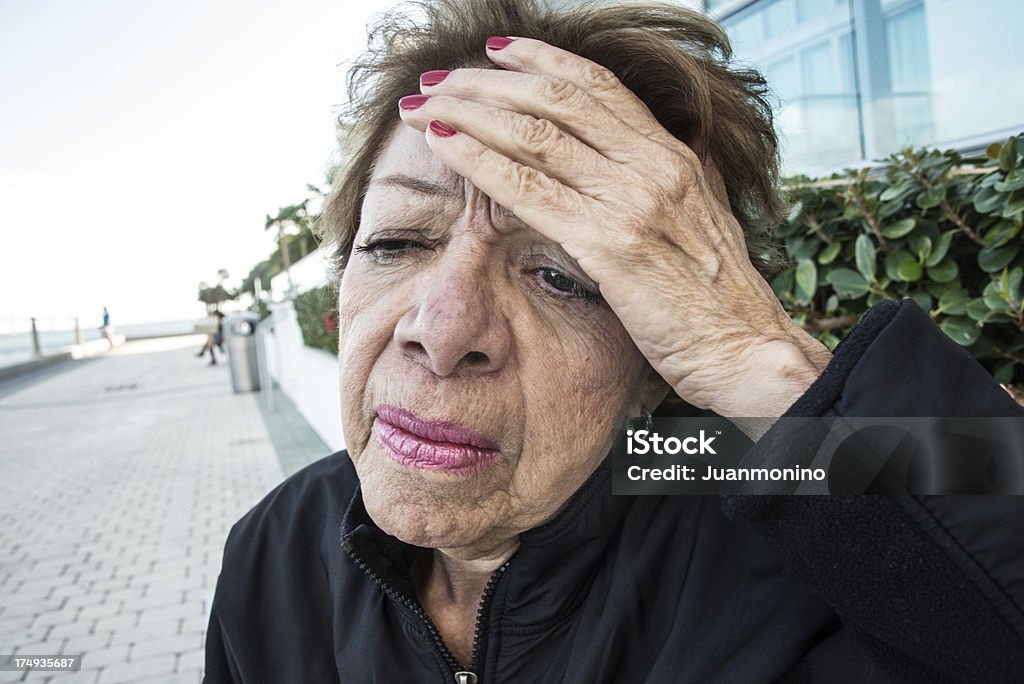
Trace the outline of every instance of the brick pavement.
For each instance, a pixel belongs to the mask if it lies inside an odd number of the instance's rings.
[[[201,677],[206,617],[219,568],[223,543],[231,524],[284,477],[254,394],[232,394],[226,362],[213,368],[194,356],[203,338],[193,336],[131,342],[101,357],[0,397],[0,568],[0,652],[28,654],[85,654],[81,673],[0,672],[0,681],[113,683],[120,682],[199,682]]]

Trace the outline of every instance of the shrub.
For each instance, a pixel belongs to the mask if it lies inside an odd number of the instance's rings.
[[[337,290],[334,285],[329,284],[317,288],[311,289],[296,296],[293,303],[297,319],[305,345],[326,350],[336,355],[338,350],[337,309],[336,311]]]
[[[1020,235],[1024,213],[1024,138],[1023,134],[989,147],[984,158],[964,158],[954,151],[905,149],[873,169],[849,170],[825,180],[792,179],[786,183],[794,209],[775,233],[783,241],[792,265],[774,278],[772,286],[794,320],[833,349],[868,307],[883,299],[913,298],[952,340],[965,347],[1019,401],[1024,397],[1015,383],[1024,383],[1024,313],[1021,300],[1024,265]]]

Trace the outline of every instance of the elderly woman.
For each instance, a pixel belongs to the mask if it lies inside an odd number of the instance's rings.
[[[234,527],[228,540],[207,638],[207,682],[546,682],[995,681],[1024,670],[1023,508],[1013,501],[858,497],[612,497],[607,463],[613,418],[694,407],[736,420],[755,440],[782,415],[1020,415],[1017,406],[910,301],[874,307],[834,355],[790,320],[763,278],[776,262],[765,232],[778,220],[776,142],[760,76],[731,66],[725,34],[702,15],[669,4],[617,4],[548,10],[527,0],[438,0],[423,4],[424,16],[386,16],[350,76],[351,110],[345,121],[349,158],[326,215],[325,230],[338,256],[342,417],[348,450],[315,463],[282,483]]]

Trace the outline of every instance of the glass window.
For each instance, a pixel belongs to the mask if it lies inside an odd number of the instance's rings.
[[[798,23],[803,23],[811,20],[823,15],[828,12],[830,4],[834,4],[829,0],[797,0],[796,5]]]
[[[759,15],[753,14],[739,19],[733,23],[728,33],[733,49],[737,52],[755,49],[763,40],[763,18]]]
[[[774,0],[764,9],[765,32],[767,37],[772,37],[779,36],[791,31],[795,25],[795,17],[794,13],[793,0]]]
[[[751,27],[765,27],[759,39],[747,38],[735,44],[736,55],[742,60],[761,66],[776,97],[776,123],[782,145],[785,170],[790,173],[812,173],[823,172],[861,158],[859,124],[855,90],[852,86],[853,45],[850,39],[851,23],[847,0],[814,0],[820,9],[814,16],[814,23],[796,27],[796,16],[810,7],[809,0],[774,0],[754,4],[728,17],[722,22],[730,36],[754,36]]]
[[[803,92],[810,94],[822,94],[840,91],[839,73],[836,66],[830,41],[823,41],[801,51],[800,56],[802,71]]]
[[[796,60],[795,56],[789,56],[767,65],[764,70],[764,74],[776,96],[784,101],[799,95],[802,92],[796,66]]]
[[[885,20],[887,51],[892,88],[896,92],[927,90],[930,86],[929,52],[924,19],[924,6],[920,5]]]
[[[1024,91],[1013,51],[1024,16],[1024,3],[1012,0],[809,0],[758,0],[724,17],[721,22],[735,42],[737,58],[762,67],[779,100],[777,118],[787,173],[823,173],[864,160],[885,157],[906,145],[978,147],[1024,129]]]

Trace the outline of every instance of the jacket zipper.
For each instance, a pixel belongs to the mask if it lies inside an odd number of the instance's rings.
[[[474,672],[480,672],[482,664],[480,660],[484,644],[482,629],[486,623],[495,587],[498,581],[512,562],[510,558],[504,562],[491,576],[486,586],[478,607],[477,616],[474,632],[474,637],[470,667],[470,671],[464,674],[472,675],[472,677],[466,677],[460,680],[458,675],[464,673],[456,673],[456,684],[477,684],[478,679]]]
[[[488,610],[490,601],[497,581],[511,563],[510,558],[492,574],[485,588],[477,613],[477,619],[474,631],[472,658],[469,671],[463,669],[449,649],[432,620],[422,607],[419,602],[403,594],[389,584],[367,565],[357,553],[349,542],[345,542],[343,548],[362,570],[387,594],[417,615],[425,624],[432,639],[454,674],[454,684],[478,684],[478,677],[475,672],[479,667],[479,650],[481,646],[481,629]]]
[[[445,643],[433,621],[418,602],[395,589],[375,572],[369,568],[353,549],[350,543],[345,542],[344,546],[345,550],[356,563],[388,595],[416,614],[425,624],[432,639],[453,672],[459,673],[462,669]],[[458,681],[458,674],[455,679]]]

